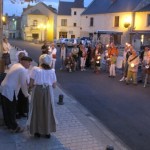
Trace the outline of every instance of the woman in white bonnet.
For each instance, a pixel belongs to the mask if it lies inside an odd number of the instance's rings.
[[[49,138],[51,137],[50,133],[52,132],[56,132],[56,120],[54,108],[54,103],[53,88],[57,87],[56,86],[56,75],[54,69],[50,69],[52,68],[48,65],[51,63],[52,59],[48,54],[44,54],[40,56],[39,61],[39,67],[33,67],[33,69],[31,71],[30,84],[30,88],[32,88],[31,103],[31,111],[30,113],[28,123],[29,121],[29,130],[30,134],[36,136],[34,137],[39,137],[42,135],[44,135],[44,137]]]

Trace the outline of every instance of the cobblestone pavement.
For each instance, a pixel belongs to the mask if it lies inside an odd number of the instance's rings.
[[[99,121],[82,106],[72,97],[69,95],[58,86],[54,91],[55,99],[56,114],[57,116],[58,122],[57,129],[56,133],[53,133],[50,139],[46,139],[43,137],[37,139],[30,135],[29,134],[27,130],[26,130],[22,133],[14,134],[10,133],[10,131],[6,129],[2,125],[0,128],[0,150],[106,150],[106,147],[109,145],[113,146],[114,150],[130,150],[121,140],[114,135]],[[63,102],[64,100],[64,105],[59,105],[57,104],[59,97],[60,94],[63,94],[64,97]],[[19,124],[20,124],[25,127],[25,125],[27,120],[25,117],[24,119],[20,119],[18,120]],[[15,59],[15,54],[16,50],[14,49],[13,48],[11,52],[12,64]],[[35,63],[31,64],[35,66]]]

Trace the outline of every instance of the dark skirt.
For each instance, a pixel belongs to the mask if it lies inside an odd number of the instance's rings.
[[[3,61],[4,59],[4,64],[7,65],[11,64],[10,55],[9,53],[4,53],[2,56]]]

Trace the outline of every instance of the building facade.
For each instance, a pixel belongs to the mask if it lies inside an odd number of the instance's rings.
[[[3,36],[4,36],[11,39],[21,39],[21,17],[19,16],[14,16],[16,15],[10,16],[7,15],[5,16],[6,20],[5,24],[3,26]]]
[[[82,0],[76,0],[73,2],[67,2],[59,1],[58,13],[57,18],[57,39],[61,38],[59,37],[68,38],[76,38],[81,37],[81,29],[82,31],[81,22],[81,13],[85,10],[84,5],[84,1]]]
[[[41,2],[33,6],[29,6],[25,9],[24,10],[21,17],[21,26],[22,34],[21,34],[23,39],[29,41],[41,41],[41,42],[46,40],[49,41],[53,41],[56,37],[57,18],[57,14],[56,9],[55,10],[52,6],[48,6]]]
[[[135,47],[139,47],[141,44],[145,45],[146,43],[150,45],[150,13],[150,1],[148,0],[133,0],[135,1],[127,0],[124,1],[120,0],[102,0],[100,3],[99,0],[93,0],[93,1],[86,9],[81,15],[81,19],[82,35],[87,36],[93,36],[94,39],[97,40],[105,44],[112,42],[116,44],[124,44],[128,42],[132,43]]]

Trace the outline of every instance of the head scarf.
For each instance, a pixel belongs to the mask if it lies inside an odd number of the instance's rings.
[[[51,56],[47,54],[42,54],[39,58],[39,62],[40,66],[42,64],[50,65],[50,64],[52,60]]]

